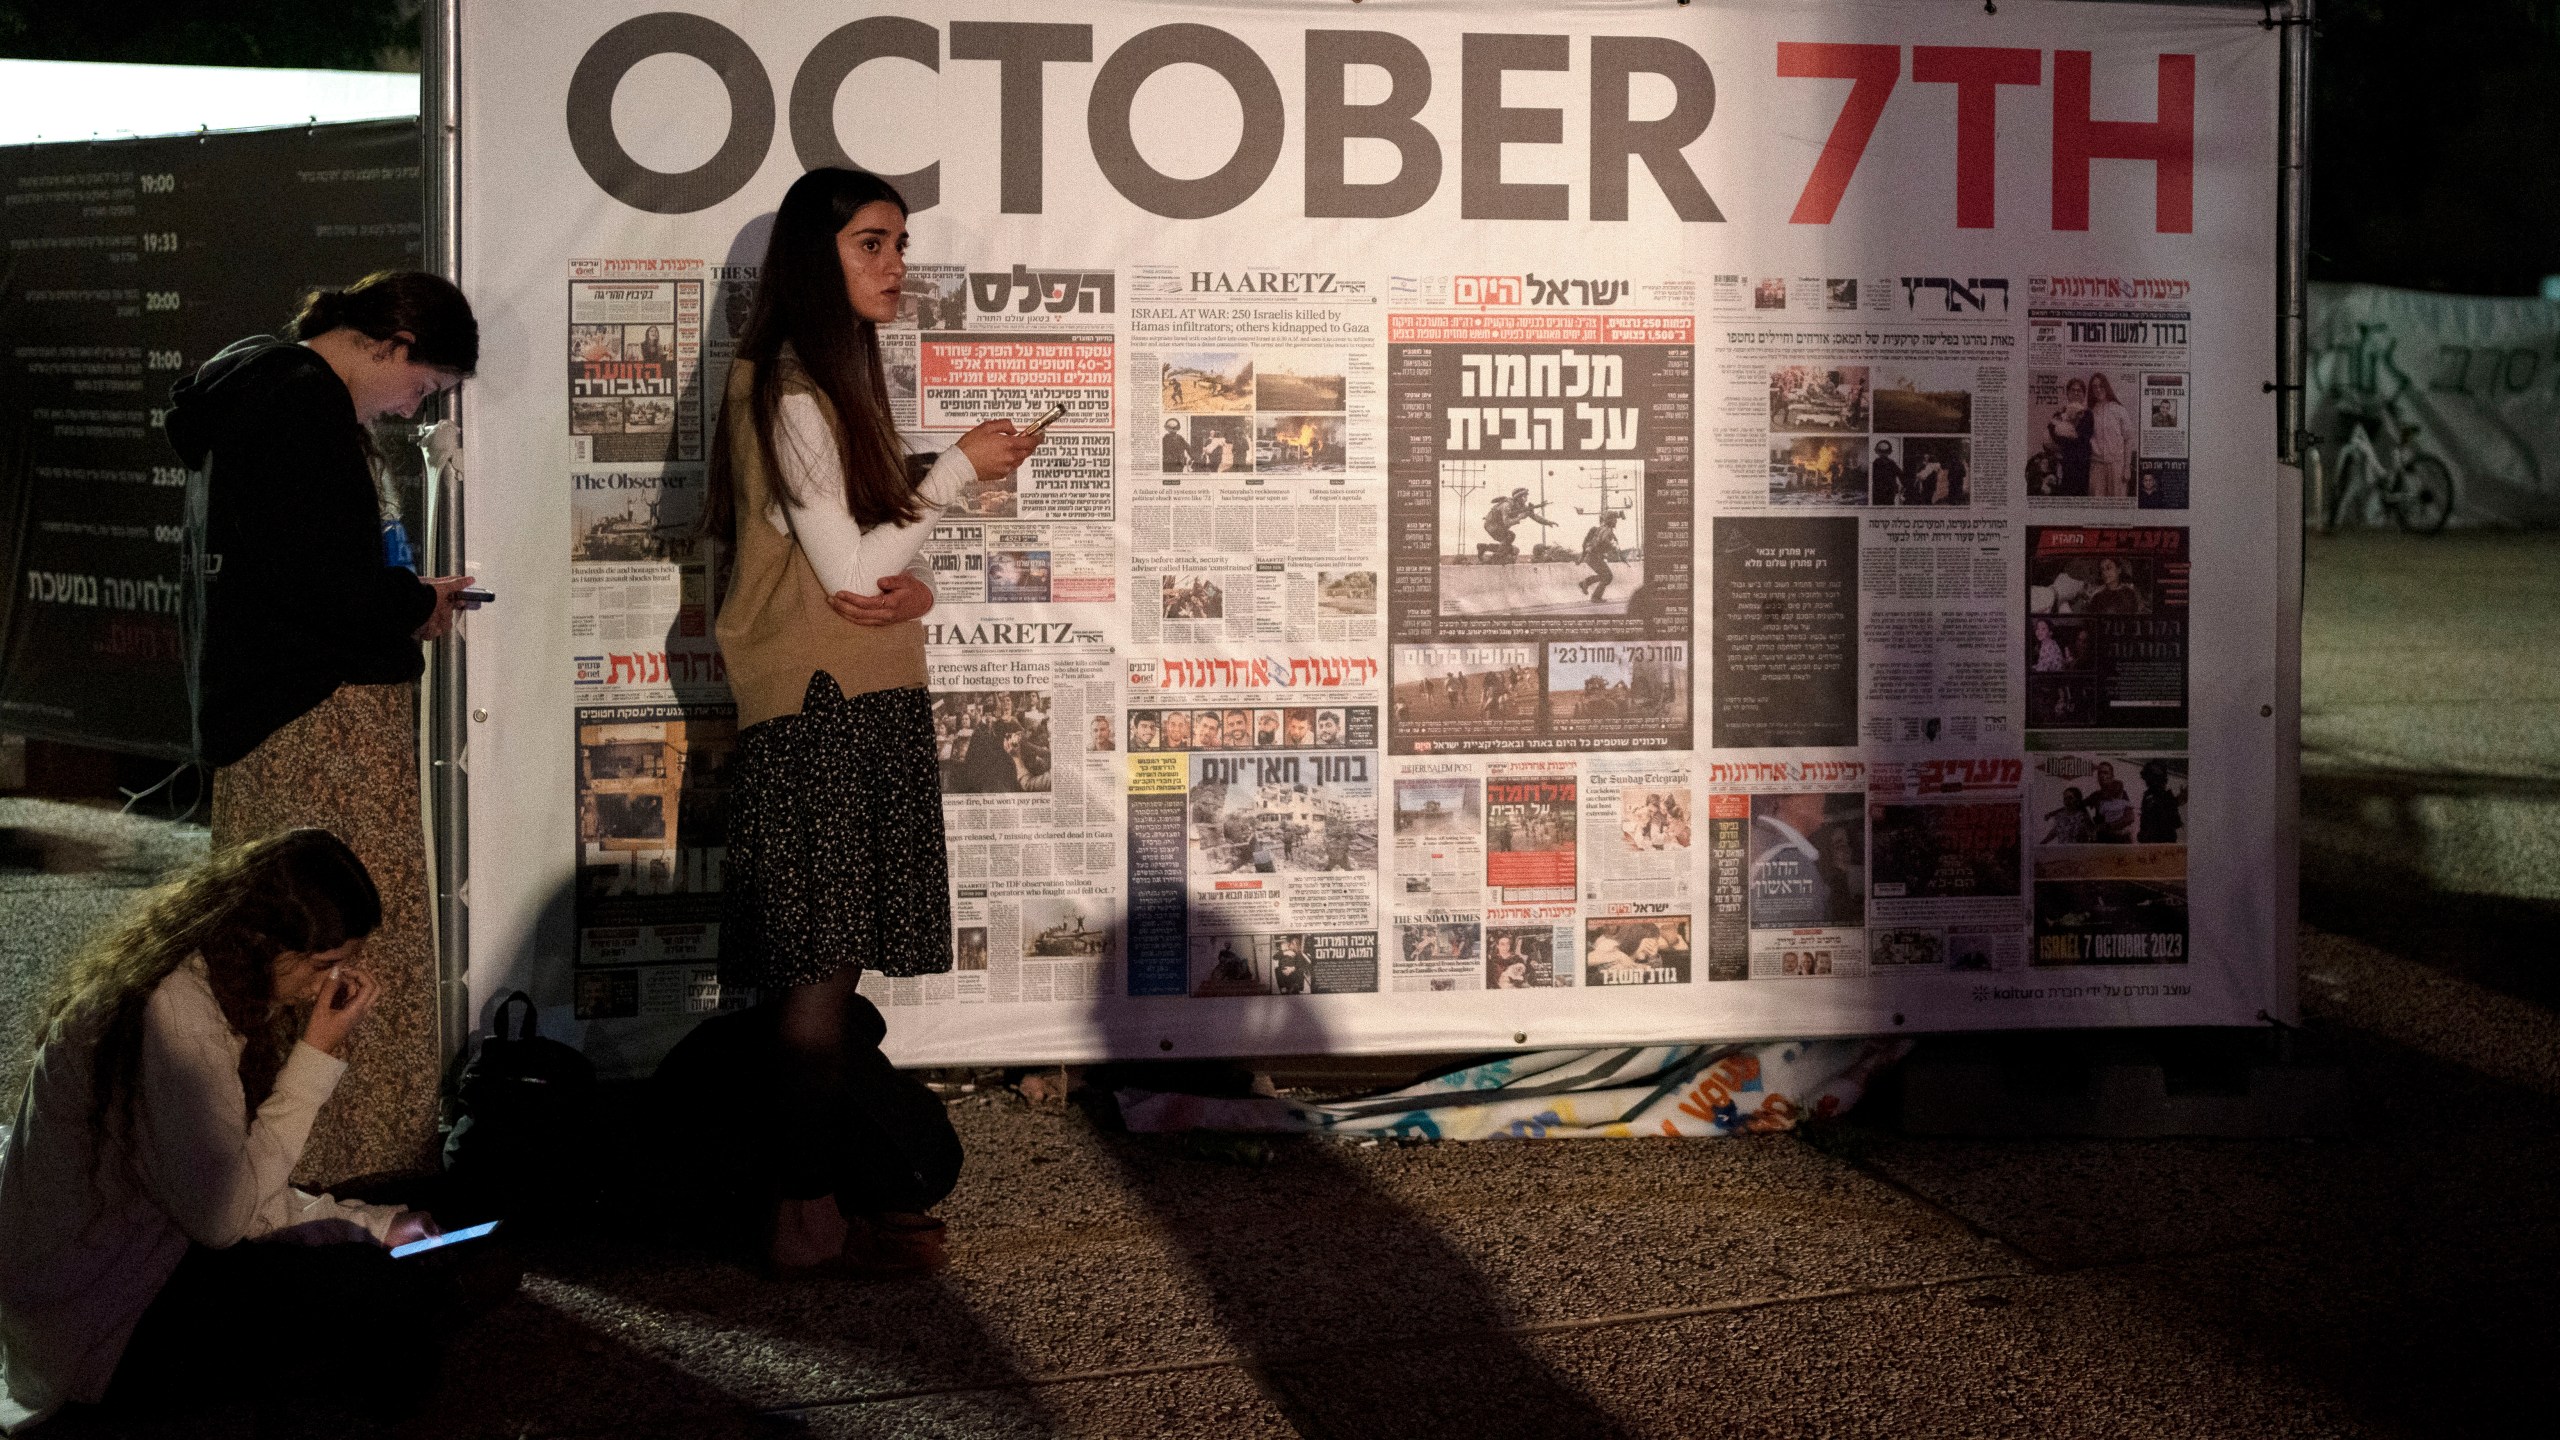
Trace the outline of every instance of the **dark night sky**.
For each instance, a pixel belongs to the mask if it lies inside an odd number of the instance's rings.
[[[2312,234],[2314,277],[2476,293],[2536,294],[2542,275],[2560,272],[2560,0],[2323,0],[2316,92]],[[0,55],[27,58],[358,68],[413,65],[419,0],[0,0]]]

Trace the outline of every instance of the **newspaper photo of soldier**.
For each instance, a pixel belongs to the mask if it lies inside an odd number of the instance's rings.
[[[1623,787],[1619,793],[1619,843],[1624,850],[1637,853],[1690,850],[1693,838],[1690,792],[1687,788]]]
[[[1833,434],[1862,434],[1870,430],[1870,367],[1863,365],[1792,364],[1772,368],[1769,374],[1769,429],[1773,432],[1815,432]]]
[[[1687,983],[1691,980],[1692,960],[1689,916],[1681,915],[1623,919],[1586,919],[1582,967],[1586,986]]]
[[[1769,503],[1784,506],[1847,506],[1868,504],[1870,496],[1868,443],[1863,436],[1806,435],[1802,436],[1772,435],[1769,444]],[[1888,466],[1894,463],[1892,441],[1876,441],[1875,462]]]
[[[1689,643],[1693,635],[1695,320],[1686,314],[1598,316],[1470,316],[1462,343],[1438,343],[1447,320],[1427,315],[1389,315],[1389,333],[1425,342],[1395,345],[1386,398],[1389,433],[1384,593],[1392,691],[1401,704],[1389,737],[1395,754],[1689,749],[1692,710],[1569,730],[1553,728],[1543,702],[1506,716],[1507,691],[1486,711],[1482,694],[1469,690],[1480,719],[1458,719],[1445,692],[1426,696],[1414,685],[1448,649],[1523,646],[1522,663],[1536,663],[1550,645],[1567,641]],[[1558,331],[1628,337],[1603,343],[1555,343]]]
[[[1486,990],[1545,988],[1572,985],[1573,976],[1569,959],[1561,974],[1555,962],[1557,932],[1553,926],[1489,926],[1484,933],[1486,978]]]
[[[1378,606],[1377,573],[1373,570],[1330,572],[1319,570],[1317,574],[1318,607],[1322,613],[1345,616],[1375,616]]]
[[[1535,645],[1448,646],[1398,647],[1396,681],[1392,695],[1397,725],[1498,720],[1532,722],[1537,717],[1541,685]]]
[[[1101,958],[1111,954],[1111,935],[1103,902],[1093,898],[1031,897],[1022,902],[1022,942],[1024,958]]]
[[[935,691],[931,700],[943,791],[955,794],[990,794],[1050,791],[1051,785],[1050,699],[1046,692],[1034,690]]]
[[[1236,414],[1199,414],[1165,417],[1160,437],[1161,469],[1166,474],[1240,472],[1252,470],[1253,452],[1252,416]]]
[[[1187,414],[1220,414],[1249,412],[1255,408],[1254,360],[1250,354],[1235,352],[1196,352],[1165,355],[1160,363],[1161,405],[1165,412]]]
[[[1606,729],[1613,723],[1636,721],[1656,722],[1649,729],[1688,711],[1688,646],[1680,643],[1562,643],[1550,645],[1547,664],[1547,703],[1551,723],[1558,732]]]
[[[1278,413],[1266,411],[1256,416],[1253,470],[1263,474],[1340,473],[1347,468],[1344,416]]]
[[[1505,461],[1454,460],[1441,462],[1439,613],[1445,616],[1542,616],[1621,615],[1646,580],[1642,547],[1643,466],[1638,462],[1602,460]]]
[[[1394,783],[1394,833],[1398,835],[1429,836],[1475,833],[1481,821],[1481,782],[1471,777],[1429,777],[1421,778],[1400,778]]]
[[[1347,388],[1342,359],[1338,354],[1319,361],[1283,352],[1257,357],[1254,382],[1257,409],[1267,412],[1343,412],[1346,408]]]
[[[1194,754],[1188,808],[1188,864],[1194,875],[1316,873],[1377,870],[1379,836],[1371,757],[1364,755],[1282,752],[1241,755]]]

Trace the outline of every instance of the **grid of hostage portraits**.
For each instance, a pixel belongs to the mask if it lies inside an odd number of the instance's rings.
[[[980,419],[1065,412],[1022,474],[971,486],[925,548],[938,602],[925,624],[953,891],[953,969],[864,985],[886,1005],[1133,1004],[1270,997],[1861,981],[1930,987],[1929,977],[2187,961],[2190,308],[2186,282],[2082,277],[1720,274],[1703,280],[1260,271],[991,258],[911,267],[900,322],[882,332],[893,410],[917,450],[938,450]],[[578,814],[577,1013],[591,1021],[701,1012],[747,1002],[716,981],[725,796],[737,725],[709,624],[723,558],[699,532],[705,445],[755,273],[706,261],[632,257],[569,267],[567,439]]]

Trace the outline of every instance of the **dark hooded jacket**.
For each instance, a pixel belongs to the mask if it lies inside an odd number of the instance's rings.
[[[413,636],[434,609],[434,594],[407,569],[385,564],[378,498],[352,397],[324,359],[302,345],[262,336],[236,342],[173,387],[166,434],[189,467],[208,466],[207,602],[197,718],[202,762],[218,767],[238,761],[273,733],[327,700],[340,684],[390,684],[415,680],[423,669],[423,651]]]

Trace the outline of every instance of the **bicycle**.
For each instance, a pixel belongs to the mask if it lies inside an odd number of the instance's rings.
[[[2407,424],[2389,426],[2395,436],[2392,464],[2384,464],[2366,417],[2355,417],[2349,434],[2336,459],[2337,484],[2325,516],[2325,529],[2334,531],[2360,478],[2371,484],[2376,498],[2406,533],[2434,536],[2446,527],[2453,507],[2454,483],[2449,467],[2435,456],[2419,453],[2415,445],[2422,428]],[[2388,416],[2374,418],[2387,423]]]

